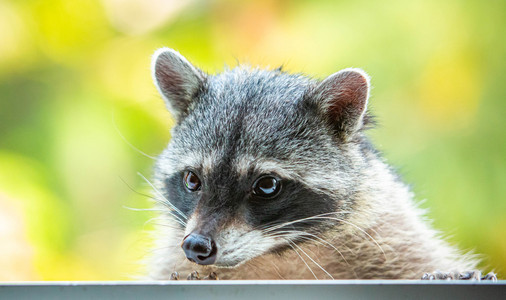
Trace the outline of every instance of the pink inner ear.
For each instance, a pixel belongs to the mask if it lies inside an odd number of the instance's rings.
[[[196,68],[178,53],[173,50],[163,48],[156,53],[152,64],[154,79],[156,84],[166,103],[167,107],[173,115],[177,119],[186,114],[189,106],[192,100],[192,97],[199,88],[202,83],[203,78],[198,69]]]
[[[174,61],[169,58],[164,52],[159,57],[155,69],[156,79],[162,91],[168,96],[177,98],[178,97],[184,97],[184,92],[183,86],[184,82],[180,73],[180,66],[174,65]]]
[[[328,112],[332,120],[334,120],[342,123],[344,122],[349,124],[359,120],[357,120],[362,114],[365,109],[368,95],[368,81],[361,73],[354,71],[345,71],[335,74],[332,78],[328,78],[329,82],[327,87],[328,89],[326,94],[328,103]]]

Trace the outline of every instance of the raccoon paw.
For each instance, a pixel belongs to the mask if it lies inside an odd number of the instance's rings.
[[[487,280],[497,281],[497,278],[495,274],[491,272],[486,275],[482,277],[480,271],[456,272],[448,272],[437,271],[430,273],[426,273],[422,276],[421,280],[472,280],[476,281]]]

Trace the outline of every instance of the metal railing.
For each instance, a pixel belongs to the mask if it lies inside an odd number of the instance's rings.
[[[0,283],[0,299],[133,299],[197,299],[201,300],[222,299],[315,299],[420,299],[506,299],[506,281],[489,282],[463,281],[447,281],[363,280],[309,281],[301,280],[299,281],[158,281],[154,282],[132,281],[108,282],[24,282]]]

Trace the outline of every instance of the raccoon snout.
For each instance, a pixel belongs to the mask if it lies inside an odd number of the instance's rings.
[[[201,265],[209,265],[214,263],[216,259],[217,247],[214,241],[210,237],[194,233],[192,233],[184,238],[182,245],[181,245],[184,251],[187,258],[191,261]]]

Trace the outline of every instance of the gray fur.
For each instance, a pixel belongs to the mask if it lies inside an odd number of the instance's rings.
[[[221,279],[309,279],[313,278],[358,279],[419,279],[424,273],[442,270],[461,272],[474,269],[478,263],[472,256],[463,254],[442,240],[423,218],[424,212],[415,206],[411,193],[373,148],[364,133],[367,123],[366,107],[369,95],[369,77],[360,69],[346,69],[330,76],[321,82],[296,74],[240,66],[215,75],[205,75],[173,50],[161,49],[153,57],[154,81],[179,123],[172,129],[172,139],[157,161],[154,177],[156,196],[172,203],[181,213],[163,204],[165,225],[154,233],[157,242],[148,275],[154,279],[169,279],[172,272],[189,273],[195,269],[202,273],[216,271]],[[199,266],[186,260],[180,245],[183,237],[194,231],[205,232],[214,238],[218,246],[218,258],[213,266]],[[283,190],[278,199],[258,201],[250,197],[251,183],[262,174],[275,174],[284,180]],[[193,170],[202,179],[202,191],[192,193],[183,189],[182,175],[185,170]],[[171,78],[177,78],[177,84],[170,84]]]

